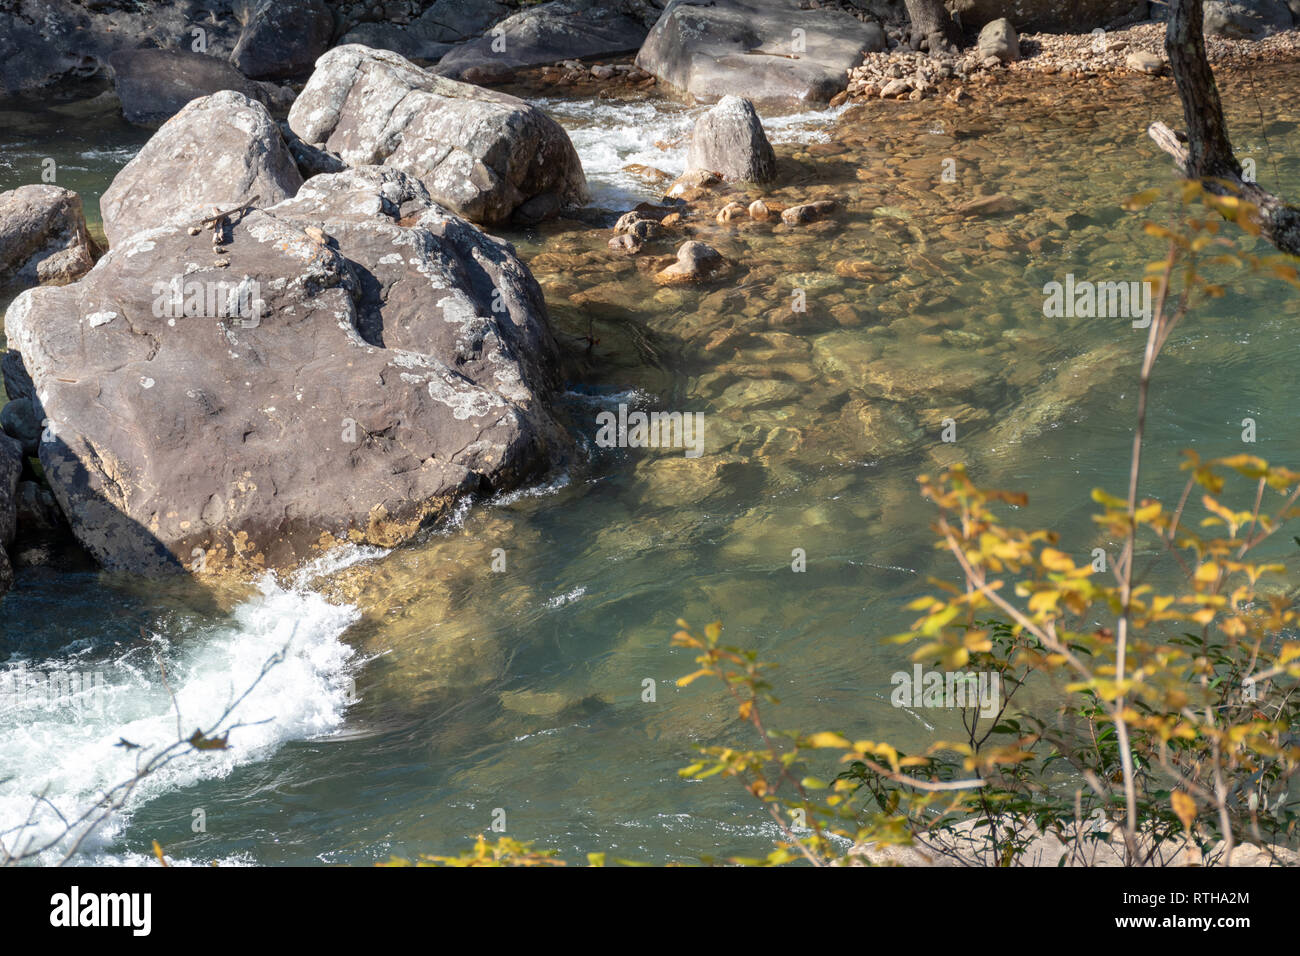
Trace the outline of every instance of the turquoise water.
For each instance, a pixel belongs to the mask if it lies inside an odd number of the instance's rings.
[[[1143,333],[1122,319],[1046,319],[1042,288],[1047,281],[1133,279],[1163,251],[1118,204],[1130,193],[1172,180],[1170,164],[1142,135],[1152,118],[1180,125],[1171,91],[1141,77],[1092,88],[1040,78],[1032,93],[1011,90],[968,107],[879,103],[818,116],[770,119],[783,176],[768,198],[783,204],[828,195],[845,207],[832,223],[795,231],[698,223],[699,234],[738,265],[721,285],[686,291],[656,287],[648,271],[604,248],[610,232],[567,222],[511,237],[542,283],[573,370],[564,408],[586,452],[569,472],[528,493],[468,508],[455,525],[388,554],[371,553],[248,593],[211,595],[177,581],[161,586],[112,575],[25,570],[3,604],[6,666],[101,672],[110,688],[101,713],[47,712],[0,696],[0,829],[23,817],[44,786],[65,811],[129,769],[131,756],[111,744],[163,740],[176,728],[153,655],[161,654],[190,725],[223,702],[287,641],[289,656],[245,707],[232,751],[190,759],[155,778],[86,855],[101,862],[140,862],[155,839],[182,862],[367,863],[400,854],[459,852],[504,809],[508,834],[580,859],[588,851],[659,862],[763,850],[775,833],[765,814],[733,783],[679,779],[696,743],[746,740],[723,693],[706,682],[675,688],[692,660],[668,645],[675,619],[724,621],[729,638],[778,663],[773,725],[844,732],[914,747],[957,726],[951,716],[891,707],[890,674],[908,666],[907,651],[878,640],[911,622],[903,605],[953,569],[934,553],[915,475],[964,459],[979,482],[1029,492],[1021,524],[1057,527],[1074,553],[1108,545],[1089,519],[1091,487],[1123,488]],[[1288,285],[1249,275],[1178,330],[1157,370],[1143,494],[1169,499],[1181,489],[1176,456],[1188,446],[1208,455],[1249,451],[1296,466],[1300,443],[1294,417],[1297,299]],[[666,102],[544,101],[579,145],[598,204],[618,212],[655,193],[627,164],[681,171],[681,136],[694,114]],[[1222,80],[1235,143],[1279,193],[1300,196],[1300,95],[1287,69]],[[106,119],[63,124],[25,105],[29,126],[5,133],[0,187],[18,185],[31,158],[97,153],[74,187],[96,197],[143,137]],[[596,448],[596,412],[622,404],[705,413],[706,455]],[[1018,211],[993,218],[957,218],[955,205],[996,192],[1013,198]],[[1258,442],[1243,446],[1241,420],[1256,419]],[[806,291],[808,312],[791,312],[793,290]],[[807,552],[807,572],[791,572],[794,548]],[[941,441],[943,418],[956,421],[957,442]],[[507,570],[491,571],[495,548],[505,549]],[[645,680],[655,680],[656,702],[641,700]],[[947,158],[955,160],[956,182],[940,176]]]

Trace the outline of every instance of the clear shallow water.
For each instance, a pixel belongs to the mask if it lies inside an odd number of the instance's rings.
[[[951,568],[934,557],[914,476],[961,457],[980,481],[1030,492],[1023,524],[1057,526],[1080,553],[1105,544],[1089,521],[1088,489],[1123,485],[1141,335],[1124,320],[1044,319],[1041,288],[1048,280],[1134,278],[1160,251],[1118,203],[1172,172],[1141,132],[1152,118],[1178,123],[1177,106],[1152,104],[1146,79],[1100,89],[1042,83],[1034,97],[956,111],[939,104],[873,104],[829,120],[768,121],[783,168],[777,203],[831,195],[847,207],[833,223],[795,232],[758,225],[729,231],[704,220],[693,227],[739,265],[724,284],[684,292],[657,288],[648,271],[604,248],[610,233],[563,223],[512,237],[546,289],[554,320],[578,367],[564,404],[589,453],[570,473],[531,493],[468,509],[457,526],[392,552],[242,594],[208,595],[105,575],[24,573],[3,606],[8,668],[103,670],[113,686],[102,717],[0,709],[0,830],[22,817],[42,787],[65,808],[114,777],[128,758],[112,746],[120,736],[165,739],[174,729],[152,659],[157,645],[191,715],[215,705],[293,635],[288,665],[243,716],[274,721],[236,732],[233,751],[193,761],[155,782],[89,854],[108,863],[145,860],[155,838],[180,860],[238,863],[370,862],[395,854],[458,852],[504,808],[510,833],[579,859],[588,850],[657,862],[763,849],[773,834],[761,811],[727,782],[686,783],[676,776],[698,742],[742,740],[725,697],[704,682],[676,689],[690,657],[668,646],[675,618],[725,621],[729,637],[778,662],[776,726],[840,730],[915,746],[952,726],[946,714],[912,714],[889,706],[890,673],[907,665],[906,650],[878,643],[911,620],[902,605]],[[1243,448],[1294,466],[1300,459],[1294,416],[1297,302],[1287,286],[1251,276],[1179,329],[1158,370],[1144,492],[1167,498],[1180,488],[1176,455],[1190,445],[1208,455],[1240,451],[1241,418],[1258,420],[1259,443]],[[581,151],[598,205],[618,211],[659,192],[625,165],[680,171],[691,113],[673,105],[547,101]],[[1221,80],[1237,145],[1281,193],[1300,196],[1300,93],[1286,70],[1255,76],[1262,122],[1249,84]],[[706,414],[706,455],[693,463],[677,452],[596,450],[595,412],[625,402]],[[951,220],[953,204],[1000,191],[1020,202],[1008,217]],[[99,165],[84,188],[100,191],[126,156]],[[795,317],[788,304],[794,288],[807,290],[809,311]],[[958,421],[956,447],[938,440],[943,416]],[[789,571],[794,547],[808,552],[808,572]],[[942,159],[956,160],[957,183],[940,181]],[[506,550],[507,572],[491,572],[494,548]],[[641,702],[644,679],[656,680],[657,703]],[[207,832],[193,832],[194,810],[205,811]]]

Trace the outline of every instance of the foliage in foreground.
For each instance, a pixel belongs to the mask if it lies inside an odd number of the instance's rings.
[[[936,542],[955,562],[960,582],[931,580],[935,592],[909,605],[920,614],[910,630],[888,640],[913,646],[913,661],[998,675],[1005,693],[991,718],[972,705],[961,712],[964,735],[910,754],[887,742],[774,729],[765,721],[772,690],[756,652],[723,644],[719,622],[697,634],[683,621],[673,643],[697,652],[698,669],[678,683],[711,677],[724,685],[759,743],[751,749],[709,745],[681,774],[693,780],[718,776],[738,781],[771,817],[783,835],[766,858],[728,860],[740,864],[839,864],[852,861],[854,846],[919,843],[970,862],[973,833],[979,861],[1010,866],[1027,852],[1035,833],[1054,833],[1067,848],[1058,863],[1089,861],[1088,844],[1119,838],[1125,864],[1161,864],[1183,847],[1199,847],[1207,862],[1223,862],[1240,842],[1295,843],[1297,808],[1290,794],[1300,762],[1300,738],[1290,730],[1300,706],[1300,641],[1279,531],[1298,509],[1300,474],[1245,453],[1206,461],[1186,452],[1187,481],[1174,505],[1138,495],[1151,371],[1170,333],[1196,303],[1225,293],[1201,271],[1208,266],[1266,272],[1299,287],[1298,271],[1286,256],[1256,257],[1220,234],[1224,219],[1258,236],[1257,211],[1238,197],[1211,194],[1197,181],[1181,184],[1182,202],[1205,207],[1180,225],[1144,224],[1146,233],[1167,241],[1167,255],[1146,268],[1157,300],[1144,351],[1127,495],[1094,490],[1099,529],[1113,546],[1101,560],[1091,548],[1064,546],[1057,532],[1004,525],[997,510],[1026,505],[1025,495],[980,488],[959,465],[936,478],[920,477],[923,494],[937,506]],[[454,865],[536,861],[530,844],[485,846],[481,838],[474,852],[437,861]],[[1063,703],[1045,712],[1013,704],[1028,685]],[[1138,211],[1160,196],[1154,189],[1132,198],[1125,208]],[[1246,491],[1241,501],[1224,497],[1230,482]]]

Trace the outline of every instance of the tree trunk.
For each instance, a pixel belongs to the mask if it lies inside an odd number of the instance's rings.
[[[1280,250],[1300,256],[1300,211],[1258,186],[1242,179],[1242,169],[1233,153],[1214,76],[1208,61],[1203,34],[1203,14],[1200,0],[1170,0],[1166,39],[1166,50],[1184,111],[1187,134],[1184,139],[1161,123],[1153,123],[1147,132],[1161,148],[1172,155],[1189,178],[1200,179],[1210,191],[1222,195],[1238,195],[1259,208],[1258,220],[1262,235]]]
[[[937,34],[955,47],[960,47],[962,42],[961,33],[945,6],[943,0],[904,0],[914,37],[928,39]]]

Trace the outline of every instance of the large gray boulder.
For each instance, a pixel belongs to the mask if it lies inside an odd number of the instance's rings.
[[[228,0],[185,1],[181,3],[87,2],[83,0],[6,0],[0,3],[0,90],[10,93],[36,89],[67,78],[113,75],[108,63],[114,51],[149,48],[191,51],[200,48],[215,58],[225,58],[231,53],[239,27]]]
[[[1290,29],[1294,24],[1292,10],[1284,0],[1208,0],[1204,5],[1204,29],[1206,34],[1238,39],[1259,39],[1277,32]]]
[[[334,32],[334,19],[328,4],[323,0],[257,0],[251,6],[231,57],[231,62],[243,74],[257,79],[288,78],[309,72],[317,58],[328,49]]]
[[[117,176],[99,200],[104,229],[111,246],[138,232],[173,222],[191,223],[212,214],[215,206],[222,211],[256,199],[260,205],[271,205],[296,193],[303,180],[276,124],[264,106],[236,92],[225,91],[195,100],[166,122]]]
[[[372,167],[312,178],[294,198],[231,221],[223,270],[213,268],[209,237],[176,224],[138,235],[108,253],[87,277],[72,286],[27,290],[9,307],[4,324],[10,345],[20,351],[48,426],[38,454],[54,494],[78,541],[106,567],[151,574],[183,566],[197,572],[245,574],[295,565],[343,542],[396,546],[470,494],[509,489],[543,472],[566,444],[546,405],[559,365],[541,290],[510,247],[434,204],[419,182],[393,169]]]
[[[726,96],[696,122],[688,151],[687,170],[708,170],[731,182],[768,182],[776,177],[776,157],[753,105],[749,100],[734,96]]]
[[[405,26],[386,21],[360,23],[340,40],[340,45],[357,44],[393,51],[409,59],[438,60],[457,44],[478,37],[510,13],[510,8],[494,0],[436,0],[419,17]]]
[[[553,0],[523,10],[500,22],[489,34],[462,44],[443,56],[436,69],[440,74],[458,78],[471,68],[498,70],[549,64],[568,59],[610,55],[639,49],[647,35],[647,28],[641,21],[609,4],[566,0]]]
[[[305,143],[335,154],[351,166],[378,164],[400,169],[421,180],[435,201],[476,222],[495,223],[510,219],[536,221],[587,201],[586,183],[577,154],[566,132],[544,112],[519,99],[428,73],[395,53],[353,45],[335,48],[318,61],[317,68],[289,114],[290,127]]]
[[[87,230],[81,199],[76,193],[58,186],[41,184],[24,186],[0,194],[0,290],[44,284],[56,284],[74,281],[93,267],[96,248]]]
[[[958,16],[965,28],[980,28],[994,20],[1007,18],[1022,32],[1060,32],[1064,31],[1085,33],[1095,28],[1111,28],[1142,21],[1148,18],[1148,0],[1071,0],[1067,3],[1060,0],[945,0],[946,7]],[[1152,13],[1164,5],[1151,4]]]
[[[830,9],[804,10],[798,0],[718,0],[707,4],[683,0],[672,0],[651,31],[636,60],[638,66],[699,102],[713,102],[728,94],[743,96],[757,103],[797,103],[826,101],[847,87],[847,71],[861,63],[863,50],[878,42],[878,30],[842,11]]]
[[[283,94],[274,85],[249,79],[224,60],[213,56],[184,51],[150,49],[120,51],[109,56],[115,89],[122,104],[123,114],[130,123],[151,127],[158,126],[179,112],[194,99],[225,90],[235,91],[272,109],[276,108]]]

